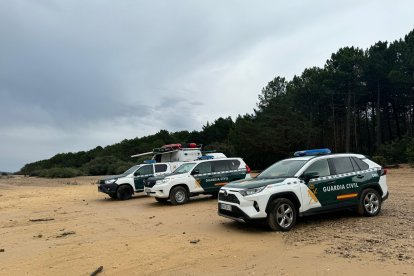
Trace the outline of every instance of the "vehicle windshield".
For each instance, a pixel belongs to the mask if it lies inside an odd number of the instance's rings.
[[[174,174],[178,174],[187,173],[194,167],[195,163],[186,163],[184,164],[183,164],[176,169],[173,173]]]
[[[128,175],[135,172],[140,166],[141,165],[136,165],[132,167],[128,169],[128,170],[123,173],[123,175]]]
[[[280,178],[293,177],[299,170],[307,161],[308,160],[292,160],[286,159],[288,160],[283,160],[276,163],[271,166],[258,175],[257,178],[261,179],[276,178]]]

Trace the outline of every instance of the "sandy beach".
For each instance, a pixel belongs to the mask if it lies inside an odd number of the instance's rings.
[[[351,212],[345,212],[301,218],[292,231],[285,233],[269,231],[265,225],[249,225],[236,222],[217,216],[217,200],[207,196],[198,196],[182,207],[159,203],[151,198],[138,193],[129,201],[113,200],[97,191],[97,177],[81,177],[66,179],[48,179],[18,176],[0,178],[0,275],[89,275],[99,267],[104,266],[101,275],[315,275],[414,275],[414,169],[407,166],[397,169],[390,169],[387,175],[391,198],[384,202],[380,216],[366,219]]]

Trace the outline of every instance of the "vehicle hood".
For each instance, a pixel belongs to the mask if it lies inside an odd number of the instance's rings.
[[[256,188],[273,184],[275,184],[283,182],[286,178],[282,178],[264,179],[251,178],[251,179],[238,180],[238,181],[231,182],[224,187],[228,188],[232,188],[243,189]]]
[[[188,175],[186,174],[176,174],[178,175],[171,174],[167,174],[165,175],[159,176],[155,176],[148,178],[148,181],[153,181],[162,180],[166,178],[167,177],[172,180],[173,179],[185,177]]]
[[[122,174],[120,175],[114,175],[106,176],[103,178],[99,180],[106,180],[115,179],[126,176]]]

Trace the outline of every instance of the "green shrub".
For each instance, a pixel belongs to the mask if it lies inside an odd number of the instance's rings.
[[[82,175],[82,173],[80,170],[73,168],[52,168],[50,169],[45,169],[38,172],[38,176],[42,177],[51,178],[68,178]]]
[[[407,157],[407,161],[412,164],[414,164],[414,139],[412,139],[411,143],[407,144],[407,147],[405,152]]]
[[[380,146],[375,155],[383,157],[386,160],[380,160],[386,162],[383,164],[388,164],[405,163],[407,162],[414,163],[414,138],[405,137],[400,140],[395,140],[390,143],[384,144]]]
[[[109,166],[108,170],[108,174],[121,174],[134,165],[136,165],[135,164],[131,162],[119,161]]]
[[[89,162],[82,166],[82,170],[88,175],[109,175],[120,174],[135,164],[131,162],[122,161],[113,156],[103,156],[95,158]]]
[[[383,157],[385,156],[380,156],[376,155],[378,156],[374,156],[373,155],[372,160],[382,166],[385,166],[387,164],[386,160],[387,159]]]
[[[25,175],[29,175],[27,176],[34,177],[39,176],[39,175],[41,171],[42,170],[32,170],[34,171],[30,171],[26,173],[23,174]]]

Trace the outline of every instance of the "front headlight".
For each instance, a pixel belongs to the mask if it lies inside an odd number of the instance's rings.
[[[114,183],[117,179],[107,179],[109,180],[105,180],[105,184],[110,184]]]
[[[258,193],[262,191],[266,188],[266,186],[262,186],[262,187],[247,189],[239,191],[239,193],[243,196],[247,196],[252,195]]]
[[[170,180],[165,178],[164,179],[158,180],[157,180],[155,185],[161,185],[166,183]]]

